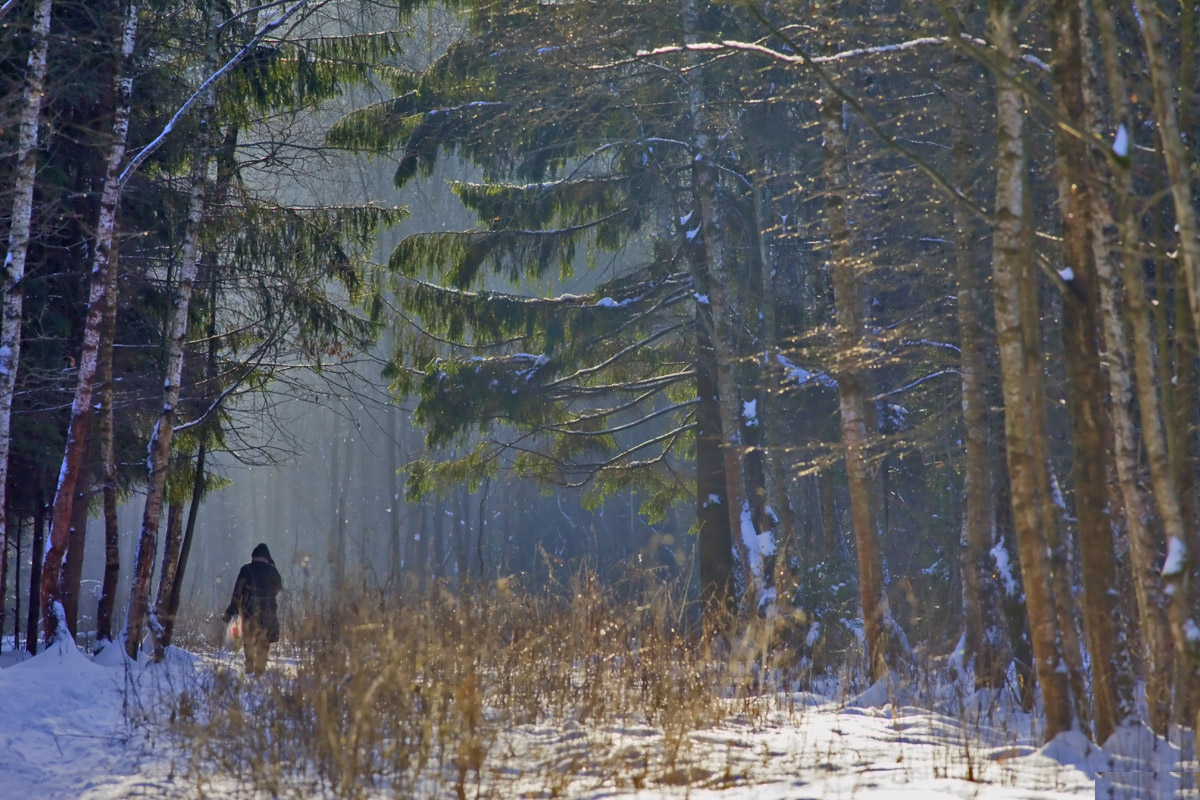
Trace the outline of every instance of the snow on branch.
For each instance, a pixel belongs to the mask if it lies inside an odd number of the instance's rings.
[[[802,65],[833,63],[864,57],[904,51],[925,46],[944,45],[954,42],[953,37],[941,36],[937,37],[923,37],[898,43],[864,48],[857,48],[825,56],[790,55],[758,43],[735,40],[722,40],[714,42],[702,42],[664,46],[648,50],[639,50],[633,58],[592,67],[594,69],[604,69],[629,63],[634,60],[690,51],[697,52],[719,52],[734,50],[759,53],[776,60]],[[987,46],[983,40],[963,36],[978,46]]]
[[[919,378],[903,386],[878,394],[875,399],[897,395],[907,391],[926,381],[942,376],[959,374],[957,370],[949,369],[934,372]]]
[[[118,183],[119,188],[124,187],[144,161],[161,146],[179,121],[215,84],[218,80],[234,68],[267,34],[283,25],[287,20],[308,3],[308,0],[299,0],[277,17],[263,24],[245,45],[221,67],[202,83],[169,120],[157,137],[139,151],[121,173]]]

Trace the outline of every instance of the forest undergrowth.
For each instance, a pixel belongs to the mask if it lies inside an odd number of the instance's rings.
[[[332,604],[310,596],[290,610],[291,624],[264,677],[243,676],[239,655],[218,660],[174,700],[169,726],[183,756],[180,776],[200,797],[563,797],[583,787],[634,790],[650,787],[724,788],[750,785],[774,755],[740,745],[736,731],[799,723],[818,695],[844,702],[866,686],[853,660],[816,677],[811,662],[780,641],[780,625],[709,615],[703,625],[695,608],[672,587],[643,574],[615,587],[605,587],[584,569],[554,592],[529,592],[510,579],[457,592],[438,584],[417,593],[360,590]],[[971,738],[944,747],[945,774],[974,775]],[[939,682],[920,666],[904,685],[910,700]]]

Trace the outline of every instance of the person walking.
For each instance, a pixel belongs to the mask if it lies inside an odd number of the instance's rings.
[[[282,589],[282,581],[266,543],[260,543],[253,549],[251,561],[241,567],[234,586],[231,601],[223,616],[223,620],[227,623],[236,615],[241,615],[242,638],[245,656],[245,672],[250,675],[261,674],[265,669],[270,644],[278,641],[280,632],[277,610],[277,596]]]

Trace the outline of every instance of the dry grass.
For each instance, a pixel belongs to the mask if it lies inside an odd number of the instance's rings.
[[[631,755],[628,749],[613,748],[607,763],[587,765],[607,782],[630,786],[677,781],[688,765],[689,732],[711,725],[730,713],[729,698],[741,698],[751,707],[755,673],[723,667],[733,654],[687,620],[688,608],[672,590],[647,579],[615,591],[604,589],[584,570],[557,593],[531,593],[508,581],[460,594],[436,587],[420,596],[396,597],[363,591],[334,607],[308,607],[265,678],[251,680],[228,668],[217,671],[208,686],[182,697],[174,726],[192,756],[188,779],[201,793],[229,795],[230,783],[209,784],[205,775],[225,775],[243,791],[282,797],[310,797],[316,793],[352,799],[379,793],[408,798],[432,786],[451,787],[458,797],[505,797],[495,766],[517,756],[504,732],[523,726],[576,724],[591,731],[641,725],[661,732],[660,746]],[[546,763],[542,793],[552,796],[562,791],[562,764]]]

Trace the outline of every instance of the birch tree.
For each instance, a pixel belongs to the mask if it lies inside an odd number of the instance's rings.
[[[974,216],[961,204],[954,204],[953,216],[956,232],[957,313],[960,335],[961,365],[961,403],[964,433],[964,507],[962,525],[963,561],[963,599],[966,624],[965,641],[967,660],[974,663],[975,688],[1000,689],[1004,684],[1006,668],[1003,644],[1006,634],[1002,631],[994,551],[997,544],[988,440],[987,401],[983,370],[985,345],[982,302],[983,288],[976,252],[977,231]],[[953,100],[955,132],[953,169],[955,178],[964,189],[969,171],[971,136],[965,111],[968,65],[956,64],[960,84]]]
[[[1175,99],[1177,88],[1165,53],[1160,17],[1163,13],[1159,2],[1151,0],[1136,17],[1140,23],[1144,51],[1152,89],[1154,116],[1175,215],[1175,223],[1178,234],[1178,263],[1184,273],[1194,333],[1200,338],[1200,225],[1193,199],[1192,182]],[[1173,485],[1173,476],[1163,473],[1170,470],[1167,454],[1148,445],[1148,451],[1167,542],[1167,551],[1161,572],[1168,601],[1167,615],[1177,656],[1181,660],[1183,668],[1181,685],[1177,686],[1176,707],[1188,705],[1187,694],[1200,692],[1200,646],[1189,632],[1197,629],[1189,606],[1192,601],[1188,578],[1192,560],[1188,547],[1191,540]]]
[[[130,2],[127,8],[121,35],[118,66],[114,71],[114,95],[116,103],[111,140],[105,170],[105,179],[91,271],[88,305],[83,330],[83,344],[79,360],[77,379],[63,458],[55,494],[49,542],[42,577],[43,630],[47,643],[52,643],[65,619],[61,618],[63,589],[60,583],[60,575],[70,536],[80,468],[88,440],[88,426],[93,413],[92,396],[99,356],[102,324],[109,303],[108,292],[115,283],[110,276],[116,268],[116,221],[120,195],[118,180],[124,158],[131,111],[133,81],[132,64],[137,39],[138,3]]]
[[[1141,238],[1132,179],[1133,135],[1128,93],[1112,9],[1107,0],[1097,0],[1095,8],[1110,103],[1115,123],[1112,158],[1107,159],[1116,211],[1116,231],[1106,202],[1098,202],[1093,234],[1104,319],[1116,443],[1115,459],[1123,495],[1131,549],[1131,564],[1142,646],[1146,655],[1146,697],[1151,728],[1164,733],[1170,720],[1173,651],[1165,613],[1166,602],[1158,566],[1163,552],[1163,538],[1151,518],[1151,504],[1157,505],[1163,518],[1177,531],[1182,522],[1173,475],[1168,460],[1154,358],[1155,348],[1138,243]],[[1154,495],[1151,501],[1139,486],[1141,446],[1146,450]],[[1141,438],[1137,438],[1134,402],[1140,414]],[[1124,323],[1127,319],[1133,342],[1125,342]],[[1118,291],[1123,280],[1124,304]]]
[[[0,313],[0,549],[7,553],[8,544],[7,523],[7,490],[11,440],[13,395],[20,359],[25,267],[29,244],[38,153],[39,130],[44,93],[52,9],[52,0],[39,0],[35,2],[19,127],[15,177],[12,189],[12,207],[3,276],[3,307]]]
[[[1034,442],[1045,437],[1044,416],[1035,409],[1046,402],[1042,389],[1039,331],[1028,323],[1036,301],[1027,177],[1028,161],[1024,143],[1026,104],[1020,90],[1002,77],[998,77],[995,224],[992,237],[996,328],[1000,357],[1004,406],[1006,450],[1013,514],[1037,675],[1045,708],[1047,738],[1075,727],[1076,719],[1048,553],[1052,538],[1046,527],[1050,489],[1044,460]],[[1009,0],[989,0],[990,40],[1001,58],[1000,69],[1011,69],[1018,55],[1013,29],[1017,4]]]
[[[209,81],[203,95],[195,149],[192,154],[188,211],[178,277],[173,292],[166,346],[166,364],[162,389],[162,405],[148,445],[146,497],[136,552],[123,637],[127,654],[136,660],[149,603],[151,574],[158,538],[170,451],[180,394],[190,301],[199,260],[201,227],[205,211],[205,194],[213,145],[213,116],[216,104],[214,88]],[[213,75],[216,69],[218,28],[215,13],[206,8],[205,75]]]

